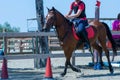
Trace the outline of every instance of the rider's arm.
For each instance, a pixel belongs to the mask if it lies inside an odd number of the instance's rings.
[[[68,16],[72,14],[72,10],[70,9],[67,15],[65,15],[66,18],[70,18]]]
[[[71,9],[70,9],[67,15],[71,15],[73,10]]]
[[[82,10],[78,10],[76,14],[70,15],[67,17],[71,18],[75,18],[79,17],[80,13],[81,15]]]
[[[76,14],[70,15],[67,17],[71,18],[75,18],[79,17],[80,13],[81,14],[85,7],[84,4],[83,4],[79,5],[79,6],[78,10]]]
[[[70,9],[67,15],[65,15],[66,18],[70,18],[68,16],[72,14],[73,9],[72,4],[73,6],[73,2],[70,6]]]

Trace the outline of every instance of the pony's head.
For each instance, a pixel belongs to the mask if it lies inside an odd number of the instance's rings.
[[[48,14],[47,12],[45,24],[43,28],[44,30],[49,31],[51,27],[52,28],[54,25],[55,27],[56,17],[56,11],[55,13],[56,10],[53,6],[52,9],[47,8],[48,10]]]

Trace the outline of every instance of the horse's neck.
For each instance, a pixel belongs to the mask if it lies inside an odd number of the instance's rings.
[[[59,40],[62,41],[63,41],[64,38],[68,32],[70,28],[69,29],[69,24],[64,18],[62,19],[58,19],[57,21],[56,28]]]

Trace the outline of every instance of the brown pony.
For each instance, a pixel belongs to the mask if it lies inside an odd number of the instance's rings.
[[[44,27],[43,28],[43,29],[48,31],[48,29],[49,31],[51,27],[55,26],[56,30],[57,36],[60,42],[60,46],[61,44],[63,51],[64,49],[64,52],[66,59],[64,71],[61,75],[64,76],[66,74],[68,65],[70,66],[72,70],[77,72],[81,72],[81,70],[75,67],[71,64],[70,60],[72,56],[73,51],[75,50],[78,43],[78,40],[76,40],[73,34],[73,28],[70,21],[65,18],[62,14],[53,7],[53,8],[49,10],[48,8],[48,13],[46,17],[46,23]],[[109,32],[107,32],[107,28],[105,27],[104,23],[101,23],[95,20],[94,20],[89,24],[93,25],[91,26],[94,32],[95,33],[93,37],[89,39],[90,43],[91,46],[98,51],[100,59],[99,62],[103,63],[102,62],[102,51],[103,53],[102,49],[104,50],[108,61],[109,66],[109,70],[111,74],[112,73],[114,72],[110,62],[109,53],[109,52],[106,46],[106,36],[108,36],[109,39],[110,39],[109,37],[112,37],[107,35],[110,34],[111,34],[110,30]],[[116,49],[114,45],[113,47],[114,41],[112,40],[109,41],[111,41],[113,48],[114,53],[116,53]],[[78,47],[81,49],[83,48],[83,44],[85,43],[83,43]],[[99,42],[101,46],[99,46],[97,42]]]

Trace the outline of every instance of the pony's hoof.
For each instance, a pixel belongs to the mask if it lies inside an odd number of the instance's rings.
[[[99,62],[97,65],[97,70],[101,70],[102,68],[101,64]]]
[[[66,73],[61,73],[61,75],[60,73],[61,77],[64,77]]]
[[[78,68],[77,72],[81,72],[80,68],[79,70]]]
[[[96,70],[101,70],[102,68],[101,64],[99,63],[98,63],[94,65],[93,69]]]
[[[113,76],[114,74],[114,72],[112,72],[108,73],[109,76]]]
[[[75,69],[71,69],[76,72],[81,72],[81,70],[77,68],[73,68]]]
[[[115,73],[113,72],[109,73],[112,75]]]
[[[113,75],[114,71],[113,70],[109,73],[112,75]]]
[[[95,64],[93,68],[95,70],[97,70],[97,64]]]

